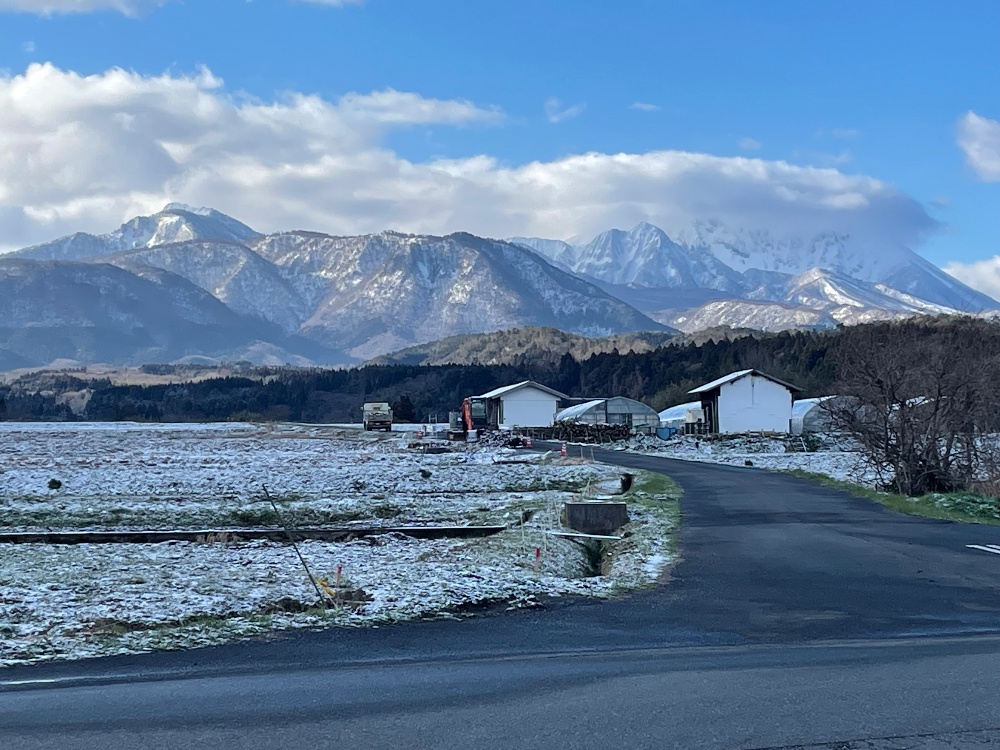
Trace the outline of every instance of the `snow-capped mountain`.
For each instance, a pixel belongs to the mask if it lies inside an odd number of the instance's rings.
[[[642,331],[696,330],[723,325],[773,330],[792,327],[821,327],[901,316],[1000,309],[1000,303],[970,289],[905,248],[872,249],[831,233],[806,240],[777,240],[765,233],[733,232],[716,223],[697,224],[688,234],[672,238],[652,224],[605,232],[586,244],[525,238],[514,241],[489,240],[462,233],[442,237],[385,232],[348,238],[301,231],[264,235],[215,210],[171,204],[152,216],[137,217],[105,235],[77,234],[0,257],[0,320],[0,361],[44,363],[57,358],[128,363],[196,357],[243,357],[259,362],[332,363],[357,361],[450,336],[544,325],[591,337]]]
[[[255,317],[277,324],[287,333],[295,333],[312,311],[295,288],[274,265],[244,245],[233,242],[209,241],[197,240],[149,247],[100,257],[103,261],[136,272],[146,267],[160,268],[176,274],[190,281],[206,291],[238,313]]]
[[[253,347],[242,337],[241,353],[267,353],[268,361],[289,350],[302,359],[290,344],[305,336],[320,353],[314,359],[321,363],[367,358],[455,334],[491,332],[518,326],[550,326],[585,335],[605,335],[635,331],[671,330],[582,278],[553,266],[538,254],[517,245],[461,233],[443,237],[405,235],[391,232],[355,237],[337,237],[311,232],[288,232],[265,236],[216,211],[172,204],[153,216],[135,218],[109,234],[72,236],[7,255],[7,271],[39,265],[36,274],[65,274],[70,266],[81,280],[75,292],[69,288],[60,303],[63,313],[52,325],[66,325],[74,308],[108,296],[109,292],[79,270],[103,268],[132,284],[156,277],[174,279],[205,296],[231,316],[230,326],[255,324],[261,333]],[[18,325],[28,329],[48,314],[31,303]],[[164,309],[164,321],[177,319],[176,311]],[[81,326],[94,319],[93,311],[81,317]],[[59,356],[79,359],[79,350]],[[4,281],[5,266],[0,266],[0,284]],[[101,361],[96,352],[89,361]]]
[[[534,253],[507,242],[488,240],[462,233],[441,237],[407,235],[391,232],[355,237],[339,237],[299,232],[268,236],[251,245],[254,251],[274,264],[314,310],[300,330],[321,343],[345,349],[352,357],[365,358],[460,333],[486,332],[524,325],[550,326],[586,335],[601,335],[640,330],[660,330],[664,327],[589,283],[553,266]]]
[[[236,361],[258,355],[254,361],[265,362],[264,354],[279,362],[343,362],[304,337],[285,335],[278,327],[256,318],[240,315],[205,290],[175,273],[147,266],[137,274],[110,264],[72,261],[38,261],[0,255],[0,362],[15,362],[19,366],[39,366],[59,359],[83,363],[103,362],[127,364],[179,361],[192,357]]]
[[[951,308],[927,302],[882,284],[859,281],[843,274],[823,269],[812,269],[804,274],[788,279],[779,290],[772,285],[761,285],[742,299],[718,300],[681,312],[665,312],[653,315],[658,319],[685,332],[692,332],[719,325],[773,331],[794,328],[824,328],[842,324],[854,324],[919,315],[933,315],[957,312]]]
[[[154,215],[133,218],[114,231],[101,235],[78,233],[46,243],[29,247],[10,254],[17,257],[40,260],[81,260],[141,248],[197,240],[207,240],[238,243],[250,241],[261,235],[238,221],[213,209],[195,208],[178,203],[171,203]]]
[[[725,300],[708,303],[698,308],[678,314],[666,314],[660,319],[688,334],[720,326],[767,331],[777,331],[793,329],[828,328],[836,326],[838,321],[825,312],[792,306],[777,302],[762,302],[747,300]]]
[[[673,239],[649,223],[641,223],[629,231],[610,230],[584,246],[534,238],[515,238],[515,242],[531,248],[572,271],[598,281],[605,288],[658,320],[689,330],[725,324],[764,328],[829,325],[833,321],[847,323],[903,315],[967,312],[1000,309],[1000,302],[968,287],[905,247],[870,247],[844,236],[828,233],[809,238],[780,240],[765,232],[734,231],[717,222],[701,222]],[[701,295],[705,303],[684,304]],[[718,299],[720,291],[730,299]]]

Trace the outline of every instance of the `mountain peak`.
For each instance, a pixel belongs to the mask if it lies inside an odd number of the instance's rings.
[[[193,207],[187,204],[176,202],[170,202],[157,214],[171,213],[178,212],[189,213],[202,216],[224,215],[214,209],[203,207]]]
[[[643,220],[636,224],[628,233],[631,235],[636,235],[652,233],[665,234],[663,230],[655,225]]]

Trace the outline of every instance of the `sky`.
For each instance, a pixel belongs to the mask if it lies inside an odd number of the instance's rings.
[[[666,0],[506,0],[502,3],[462,0],[0,0],[0,252],[79,231],[102,232],[173,201],[216,207],[262,231],[305,229],[341,234],[391,230],[588,239],[602,230],[649,221],[678,236],[698,221],[720,220],[736,228],[804,238],[831,231],[866,239],[871,247],[905,244],[974,287],[1000,297],[1000,4],[993,0],[936,1]]]

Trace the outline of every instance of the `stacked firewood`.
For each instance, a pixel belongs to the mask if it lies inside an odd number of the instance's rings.
[[[608,443],[626,439],[630,437],[632,431],[628,425],[589,424],[576,422],[560,421],[553,424],[553,439],[559,441],[594,443]]]

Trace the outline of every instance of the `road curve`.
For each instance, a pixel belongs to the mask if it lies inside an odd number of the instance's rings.
[[[866,501],[794,477],[762,471],[599,451],[597,460],[667,473],[683,486],[681,556],[668,584],[614,601],[563,601],[539,610],[460,621],[417,623],[387,628],[288,634],[265,642],[0,670],[0,746],[5,748],[76,747],[290,747],[311,736],[322,746],[381,747],[391,743],[409,747],[604,747],[613,740],[622,747],[776,747],[885,738],[884,745],[957,747],[1000,740],[1000,589],[1000,556],[969,549],[967,544],[1000,544],[1000,528],[946,523],[900,515]]]

